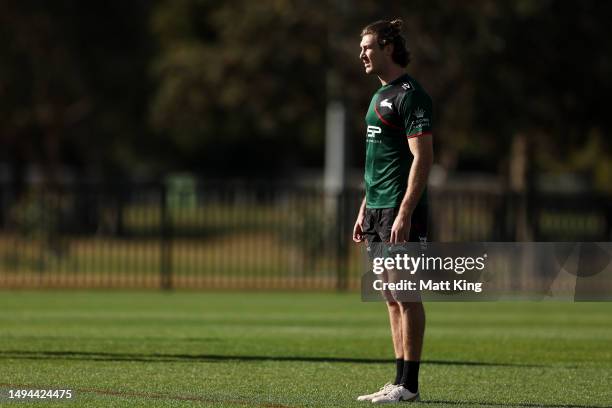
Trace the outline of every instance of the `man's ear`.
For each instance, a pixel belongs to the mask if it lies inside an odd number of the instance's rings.
[[[394,45],[392,43],[388,43],[390,44],[385,45],[383,49],[383,50],[385,54],[386,55],[390,57],[393,53],[394,49]]]

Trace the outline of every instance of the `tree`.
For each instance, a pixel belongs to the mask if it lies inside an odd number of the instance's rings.
[[[0,30],[3,40],[0,46],[0,57],[3,61],[0,71],[0,135],[3,147],[3,159],[11,161],[15,185],[20,185],[26,163],[35,163],[41,167],[43,177],[50,182],[60,179],[61,165],[67,164],[92,173],[104,174],[124,172],[133,163],[127,163],[138,147],[129,144],[141,142],[147,94],[146,70],[147,64],[147,2],[91,4],[75,1],[47,2],[27,2],[5,1],[0,6]]]
[[[260,174],[265,171],[294,168],[296,161],[320,160],[325,101],[326,37],[325,15],[310,3],[286,1],[266,2],[237,1],[223,2],[185,0],[161,2],[155,11],[153,19],[153,30],[160,44],[160,52],[152,65],[158,87],[151,103],[150,124],[161,136],[191,167],[206,171],[210,174]]]

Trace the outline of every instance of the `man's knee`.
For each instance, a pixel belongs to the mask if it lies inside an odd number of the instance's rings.
[[[407,311],[424,311],[423,305],[422,302],[396,302],[402,311],[402,312]]]

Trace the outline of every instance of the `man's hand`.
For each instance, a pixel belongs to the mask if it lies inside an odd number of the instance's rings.
[[[357,218],[357,219],[354,226],[353,233],[353,241],[358,243],[363,241],[364,237],[363,236],[363,221],[364,217],[360,214]]]
[[[366,207],[366,198],[364,197],[361,204],[355,224],[353,230],[353,241],[358,243],[364,241],[363,230],[363,221],[365,217]]]
[[[407,216],[400,212],[396,217],[392,226],[390,238],[390,243],[393,244],[407,242],[409,237],[411,225],[411,216]]]

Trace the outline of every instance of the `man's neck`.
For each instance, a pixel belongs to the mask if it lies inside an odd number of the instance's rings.
[[[402,76],[405,74],[405,69],[401,67],[394,64],[384,73],[379,74],[378,77],[382,85],[384,86]]]

